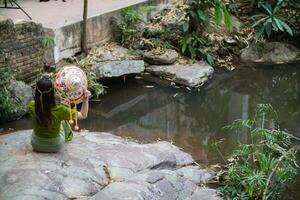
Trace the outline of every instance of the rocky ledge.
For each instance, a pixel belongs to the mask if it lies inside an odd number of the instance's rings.
[[[30,143],[31,130],[26,130],[0,136],[0,200],[15,200],[20,199],[24,200],[55,199],[69,199],[116,200],[126,199],[137,200],[160,200],[191,199],[200,200],[208,199],[212,200],[217,199],[221,199],[217,195],[215,190],[199,186],[212,178],[212,175],[205,170],[193,165],[194,162],[191,156],[168,142],[158,142],[150,144],[141,144],[107,133],[86,132],[76,133],[72,142],[66,144],[60,152],[55,154],[42,154],[33,152]]]
[[[299,49],[291,44],[284,43],[280,42],[270,42],[266,43],[255,43],[251,44],[248,48],[242,50],[241,55],[241,60],[249,65],[255,65],[262,64],[260,65],[277,64],[281,64],[299,62],[300,60],[300,49]]]

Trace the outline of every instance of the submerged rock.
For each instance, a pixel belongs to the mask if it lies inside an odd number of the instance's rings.
[[[149,52],[144,53],[143,58],[144,56],[144,60],[150,64],[161,65],[163,65],[174,64],[178,58],[179,55],[178,54],[175,50],[166,50],[164,53],[160,54]]]
[[[124,60],[120,61],[112,61],[98,62],[94,65],[91,68],[94,73],[95,73],[97,78],[102,78],[119,77],[125,75],[139,73],[143,72],[145,69],[145,65],[143,60]]]
[[[157,76],[160,76],[166,79],[168,79],[176,83],[187,86],[192,87],[193,87],[204,84],[206,82],[212,77],[214,70],[212,67],[207,64],[203,62],[199,63],[191,64],[185,64],[163,65],[153,65],[149,66],[146,70],[151,73]]]
[[[55,154],[43,154],[33,152],[30,143],[30,139],[32,130],[28,130],[0,136],[0,200],[13,200],[20,199],[24,200],[57,199],[68,199],[76,197],[85,197],[85,199],[101,200],[136,199],[167,200],[196,199],[195,195],[199,193],[204,194],[199,185],[199,179],[191,177],[192,174],[206,176],[207,171],[194,167],[188,168],[184,167],[192,164],[194,159],[188,154],[183,152],[173,145],[167,142],[159,142],[151,144],[139,144],[108,133],[75,133],[74,139],[69,143],[65,144],[61,151]],[[216,194],[215,189],[210,192],[205,192],[206,199],[213,199]]]
[[[247,63],[250,64],[280,64],[289,63],[293,62],[300,61],[300,50],[296,47],[290,44],[278,42],[269,42],[267,43],[255,43],[251,44],[248,48],[242,50],[241,57],[242,61]]]

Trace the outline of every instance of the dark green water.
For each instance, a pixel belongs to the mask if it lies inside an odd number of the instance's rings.
[[[264,103],[270,103],[279,113],[281,127],[300,138],[300,66],[292,66],[272,67],[260,69],[247,69],[226,73],[217,73],[212,81],[199,91],[191,91],[160,86],[141,80],[128,80],[124,83],[119,81],[109,84],[108,93],[103,97],[101,102],[95,102],[91,103],[89,116],[87,120],[80,122],[80,126],[91,131],[104,131],[136,139],[142,142],[152,142],[158,139],[170,141],[192,155],[199,164],[208,165],[221,163],[220,156],[210,147],[211,143],[223,138],[222,151],[225,155],[230,153],[237,143],[237,136],[222,131],[222,127],[237,119],[246,119],[254,114],[257,104]],[[24,129],[31,128],[30,120],[26,117],[18,121],[0,126],[5,128]],[[300,198],[297,192],[300,188],[300,180],[297,180],[288,196],[295,200]],[[247,136],[242,134],[241,140],[247,143]],[[154,85],[154,88],[144,87],[148,85]]]

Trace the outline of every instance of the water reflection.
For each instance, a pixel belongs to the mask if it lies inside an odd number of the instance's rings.
[[[221,146],[223,154],[229,154],[237,143],[237,136],[222,131],[222,127],[230,123],[236,119],[246,119],[253,116],[256,106],[261,103],[270,103],[278,112],[280,122],[283,127],[298,137],[300,136],[300,66],[283,66],[283,67],[256,69],[246,69],[234,72],[226,73],[218,73],[212,82],[199,91],[189,91],[181,89],[173,89],[156,86],[153,88],[145,88],[146,82],[138,82],[134,80],[128,81],[123,84],[117,83],[111,84],[107,95],[104,96],[101,102],[91,103],[89,116],[87,120],[80,122],[80,126],[93,131],[109,131],[121,136],[131,137],[137,139],[142,142],[152,142],[158,139],[172,141],[177,145],[193,155],[196,161],[203,164],[215,164],[222,161],[216,152],[211,149],[210,144],[220,139],[225,138]],[[1,126],[19,129],[32,128],[29,118],[24,118],[17,122],[9,123]],[[247,135],[245,134],[240,136],[240,140],[247,143]]]

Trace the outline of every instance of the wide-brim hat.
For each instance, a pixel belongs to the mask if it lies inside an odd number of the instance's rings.
[[[76,104],[81,103],[83,98],[85,89],[87,89],[88,84],[86,75],[84,71],[80,68],[74,65],[67,65],[69,66],[65,66],[61,69],[59,71],[56,75],[54,83],[57,95],[64,101],[62,102],[72,103]]]

